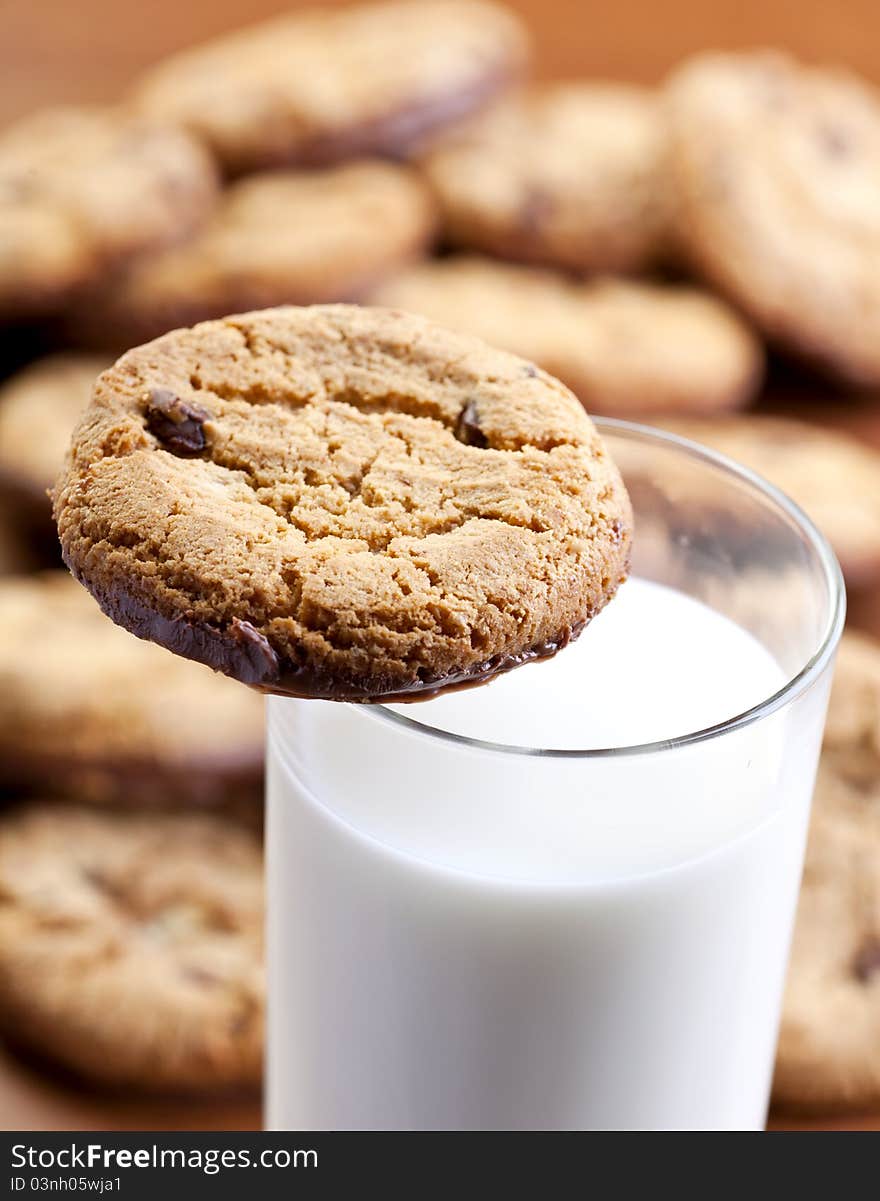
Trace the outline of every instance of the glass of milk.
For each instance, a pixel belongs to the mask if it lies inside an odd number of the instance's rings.
[[[631,492],[636,526],[632,577],[577,642],[549,662],[525,666],[484,686],[419,704],[379,706],[269,699],[267,840],[269,968],[267,1124],[271,1129],[458,1130],[623,1129],[758,1129],[764,1125],[788,950],[834,653],[845,613],[842,580],[830,548],[801,511],[771,486],[722,457],[659,431],[607,420],[599,424]]]

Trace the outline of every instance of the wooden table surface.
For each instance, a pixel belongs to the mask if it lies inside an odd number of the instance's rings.
[[[665,0],[664,5],[650,5],[641,0],[616,0],[611,8],[586,0],[509,0],[509,6],[522,14],[533,31],[539,57],[538,74],[547,78],[585,74],[656,82],[681,56],[706,47],[780,46],[811,60],[843,62],[880,82],[880,7],[875,0],[739,0]],[[178,48],[257,18],[304,5],[293,2],[224,0],[154,0],[121,4],[114,0],[0,0],[0,124],[47,102],[113,99],[141,67]],[[27,1063],[0,1047],[0,1130],[150,1130],[259,1130],[261,1115],[257,1098],[198,1102],[129,1099],[98,1094]],[[784,396],[774,392],[763,404],[845,429],[880,448],[880,399],[837,396],[828,390],[788,388]],[[770,1124],[773,1129],[880,1130],[880,1113],[803,1119],[775,1113]],[[849,597],[850,623],[880,635],[880,593],[880,588]]]

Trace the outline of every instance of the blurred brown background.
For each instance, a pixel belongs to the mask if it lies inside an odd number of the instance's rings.
[[[615,0],[611,6],[592,0],[505,0],[529,22],[542,77],[582,75],[657,81],[684,55],[710,47],[780,46],[808,60],[847,63],[880,83],[880,4],[873,0],[699,0],[666,0],[662,5],[641,0]],[[295,0],[142,0],[0,0],[0,125],[46,102],[114,99],[141,68],[169,52],[270,15],[306,5]],[[150,1128],[249,1128],[259,1123],[259,1112],[250,1104],[206,1106],[203,1113],[145,1106],[118,1100],[83,1099],[74,1088],[63,1094],[22,1064],[0,1065],[0,1126],[8,1128]],[[876,406],[857,401],[843,407],[827,396],[795,396],[798,407],[808,406],[825,422],[841,425],[880,445],[880,417]],[[880,633],[878,595],[851,597],[850,609],[856,623]],[[813,1122],[815,1128],[877,1128],[873,1118]]]
[[[524,15],[532,29],[541,73],[545,76],[592,74],[656,81],[684,54],[711,47],[735,48],[768,44],[783,46],[808,59],[845,62],[880,81],[880,7],[875,0],[671,0],[659,5],[645,0],[616,0],[611,6],[594,0],[508,0],[508,6]],[[304,4],[295,0],[152,0],[29,0],[4,0],[0,6],[0,121],[8,120],[37,105],[56,100],[110,99],[123,87],[133,72],[168,52],[225,31]]]

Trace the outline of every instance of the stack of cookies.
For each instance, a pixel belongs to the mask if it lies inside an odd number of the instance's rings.
[[[285,303],[356,300],[431,253],[440,231],[437,206],[413,159],[455,123],[485,108],[525,73],[528,40],[516,20],[496,6],[464,0],[427,0],[300,12],[158,66],[113,107],[68,107],[37,113],[0,135],[0,544],[0,1033],[6,1043],[102,1087],[193,1093],[260,1086],[263,1036],[262,853],[263,705],[257,694],[118,629],[62,569],[49,496],[96,378],[126,347],[204,318]]]
[[[262,884],[261,863],[263,708],[259,695],[118,629],[65,571],[51,570],[0,578],[0,1035],[11,1044],[53,1059],[84,1077],[121,1087],[186,1091],[259,1086],[262,1049]]]
[[[0,134],[0,476],[0,790],[8,805],[0,829],[0,1022],[6,1034],[86,1077],[118,1085],[193,1090],[258,1083],[262,1021],[260,882],[261,706],[256,696],[114,628],[61,571],[48,496],[96,375],[128,347],[201,320],[270,306],[345,301],[409,310],[523,356],[567,383],[591,413],[646,420],[729,454],[773,480],[811,513],[835,546],[850,587],[880,584],[880,454],[850,437],[767,410],[766,362],[792,364],[841,399],[880,387],[880,93],[838,70],[807,69],[779,53],[700,54],[656,89],[589,79],[535,85],[529,36],[515,16],[487,0],[378,0],[360,5],[306,8],[175,56],[134,81],[116,106],[47,109]],[[855,900],[880,884],[880,858],[858,834],[880,785],[880,761],[859,753],[860,781],[850,779],[846,745],[863,747],[880,692],[841,682],[849,734],[830,731],[776,1083],[780,1098],[800,1105],[880,1101],[880,1067],[861,1056],[880,1017],[880,962],[865,918],[856,940]],[[847,661],[873,663],[880,651],[851,640]],[[840,987],[839,1008],[818,997],[824,972]],[[846,1056],[833,1031],[839,1014],[849,1014]],[[835,930],[856,945],[830,963]],[[862,846],[857,860],[839,849],[847,839]]]

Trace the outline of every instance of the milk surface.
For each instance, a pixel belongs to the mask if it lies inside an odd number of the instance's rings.
[[[579,640],[552,659],[500,677],[484,690],[467,690],[443,696],[426,704],[392,706],[393,711],[417,721],[473,738],[527,747],[591,749],[628,746],[680,737],[734,717],[776,692],[786,682],[782,670],[765,648],[740,627],[694,599],[656,583],[632,578],[586,629]]]
[[[651,752],[597,756],[534,755],[529,748],[584,751],[676,739],[731,719],[776,693],[786,682],[780,667],[751,635],[696,601],[656,584],[634,578],[574,645],[549,662],[523,667],[483,688],[389,709],[273,699],[270,703],[268,832],[270,969],[268,1115],[271,1128],[449,1129],[758,1128],[764,1119],[784,972],[827,686],[819,685],[792,707],[719,737]],[[508,746],[505,751],[439,736],[436,731]]]

